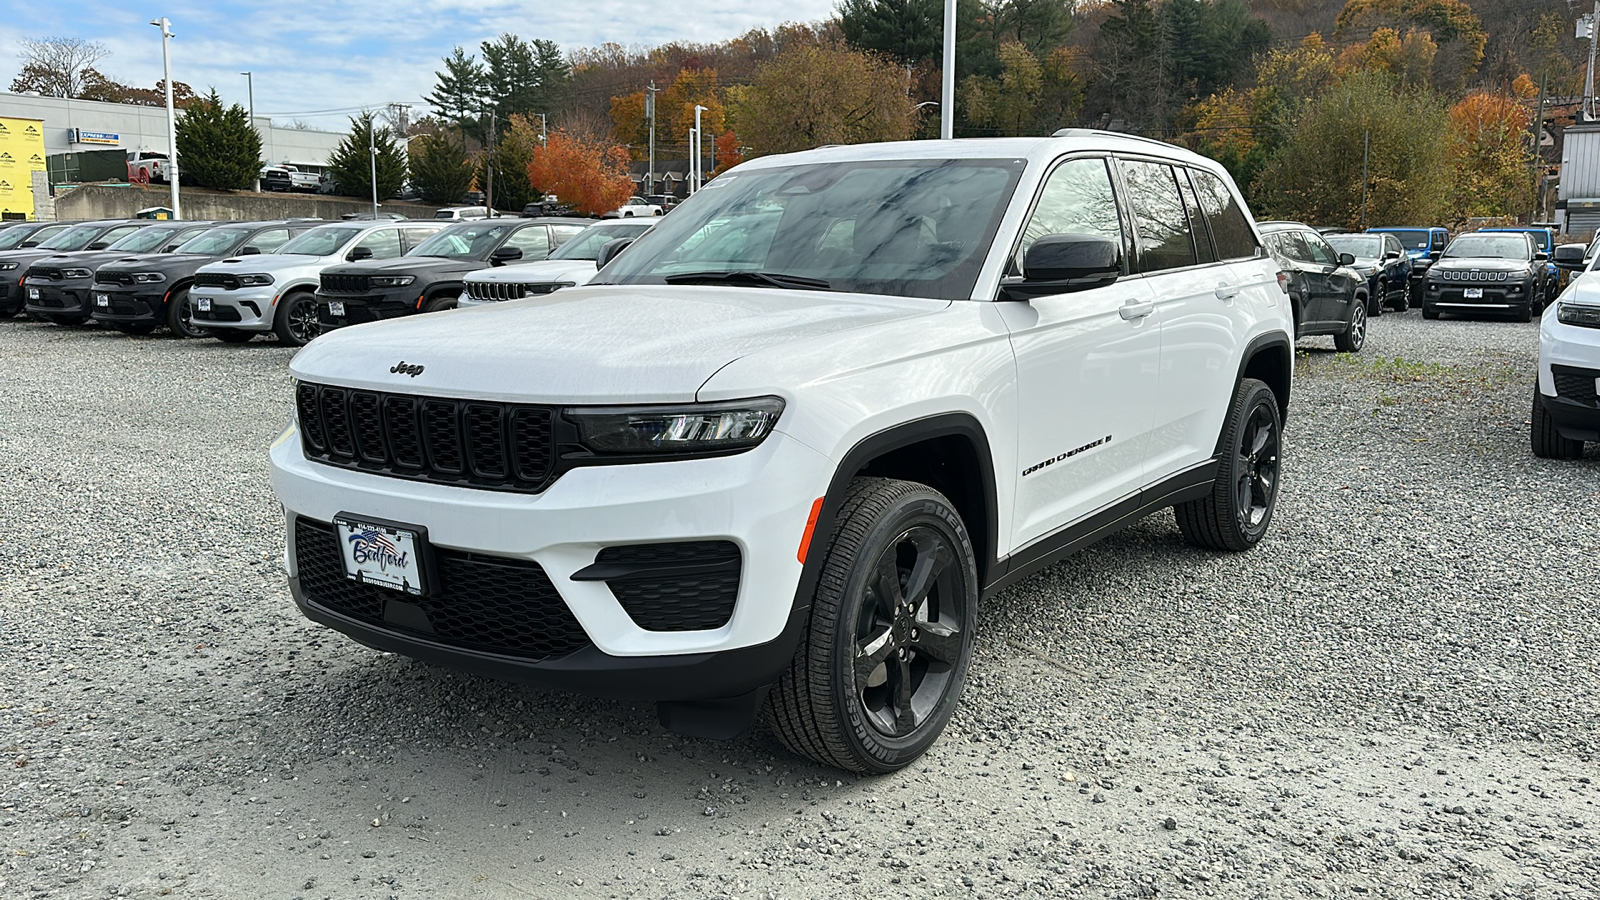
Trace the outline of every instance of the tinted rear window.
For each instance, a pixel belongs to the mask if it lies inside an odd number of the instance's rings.
[[[1218,257],[1224,260],[1254,257],[1258,248],[1257,241],[1242,207],[1234,194],[1220,178],[1206,171],[1193,169],[1191,173],[1201,206],[1208,222]]]

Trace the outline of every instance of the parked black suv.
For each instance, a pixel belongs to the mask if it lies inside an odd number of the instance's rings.
[[[317,300],[319,321],[323,330],[421,312],[431,312],[454,307],[463,287],[465,274],[490,266],[544,260],[553,249],[591,225],[591,220],[558,218],[511,219],[470,219],[443,229],[400,258],[369,260],[330,267],[321,273]]]
[[[26,251],[68,229],[74,223],[60,222],[39,222],[35,221],[11,225],[0,232],[0,318],[9,318],[21,311],[25,303],[22,282],[27,266],[26,262],[10,259],[10,252],[19,250]]]
[[[1282,268],[1293,312],[1296,339],[1306,336],[1332,334],[1338,349],[1344,352],[1357,352],[1363,347],[1367,326],[1369,297],[1366,278],[1351,267],[1355,260],[1351,254],[1337,252],[1313,227],[1291,222],[1258,222],[1268,250]]]
[[[1368,280],[1368,315],[1380,315],[1384,306],[1398,312],[1409,310],[1410,282],[1412,262],[1397,237],[1391,234],[1371,234],[1343,233],[1325,235],[1327,242],[1338,252],[1351,254],[1355,260],[1353,267]]]
[[[91,290],[92,319],[124,333],[147,334],[164,324],[178,337],[200,337],[209,333],[192,322],[187,294],[199,267],[222,258],[274,252],[295,235],[323,223],[318,219],[294,219],[227,224],[209,228],[166,254],[120,258],[98,268]]]
[[[1516,321],[1527,322],[1543,308],[1543,297],[1554,295],[1545,253],[1539,249],[1533,236],[1524,232],[1478,232],[1456,236],[1428,271],[1423,304],[1423,318],[1436,320],[1443,311],[1455,313],[1482,312],[1509,313]]]
[[[64,325],[82,324],[89,318],[88,291],[96,268],[129,252],[140,252],[160,246],[162,241],[172,239],[175,226],[191,227],[196,223],[159,220],[102,220],[78,225],[64,231],[29,251],[14,251],[6,256],[13,261],[26,260],[22,282],[25,310],[33,317]],[[152,236],[157,239],[148,245],[141,239]],[[151,235],[138,235],[147,230]]]

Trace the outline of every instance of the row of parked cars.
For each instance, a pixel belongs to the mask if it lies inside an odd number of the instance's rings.
[[[313,218],[247,222],[124,220],[49,223],[19,222],[0,229],[0,318],[20,313],[68,327],[93,322],[124,333],[147,334],[163,326],[180,337],[212,337],[235,344],[269,332],[286,344],[301,346],[325,330],[349,324],[455,307],[458,303],[534,295],[585,282],[596,271],[607,247],[643,233],[653,222],[540,217],[450,221],[390,219],[325,222]],[[511,277],[483,279],[497,287],[467,289],[469,273],[518,269]]]

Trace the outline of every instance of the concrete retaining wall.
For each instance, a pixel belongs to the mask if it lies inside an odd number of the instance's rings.
[[[183,187],[180,192],[183,218],[193,220],[206,219],[252,221],[300,217],[313,217],[338,221],[345,213],[371,213],[371,202],[354,198],[309,194],[237,192],[231,193]],[[140,209],[169,206],[170,196],[167,185],[153,185],[149,187],[90,184],[59,193],[55,199],[55,214],[58,219],[131,218]],[[399,201],[380,204],[380,212],[392,212],[411,218],[431,218],[438,207]]]

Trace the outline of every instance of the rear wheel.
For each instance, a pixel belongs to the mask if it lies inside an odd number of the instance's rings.
[[[1410,307],[1410,291],[1409,284],[1403,284],[1397,294],[1397,298],[1393,300],[1390,306],[1393,311],[1398,312],[1406,312]]]
[[[1336,348],[1342,352],[1358,352],[1363,348],[1368,323],[1366,311],[1363,305],[1359,303],[1354,303],[1351,308],[1345,331],[1340,334],[1335,335]]]
[[[320,334],[321,327],[317,317],[317,305],[314,295],[308,292],[298,292],[285,297],[280,303],[275,318],[273,330],[281,343],[291,346],[304,346]]]
[[[1279,485],[1281,442],[1281,418],[1275,395],[1265,383],[1255,379],[1242,379],[1237,389],[1220,444],[1223,448],[1214,488],[1207,497],[1173,506],[1179,529],[1190,543],[1210,549],[1240,551],[1251,549],[1264,535],[1273,515]]]
[[[861,477],[850,484],[828,543],[806,633],[790,665],[769,696],[765,719],[790,750],[825,764],[860,773],[886,773],[900,769],[920,757],[939,736],[957,705],[973,650],[978,608],[977,568],[972,544],[959,514],[939,492],[916,482]]]
[[[1531,425],[1531,449],[1536,456],[1549,459],[1576,459],[1581,457],[1583,452],[1583,442],[1566,438],[1560,434],[1544,405],[1542,394],[1535,384],[1533,399]]]

